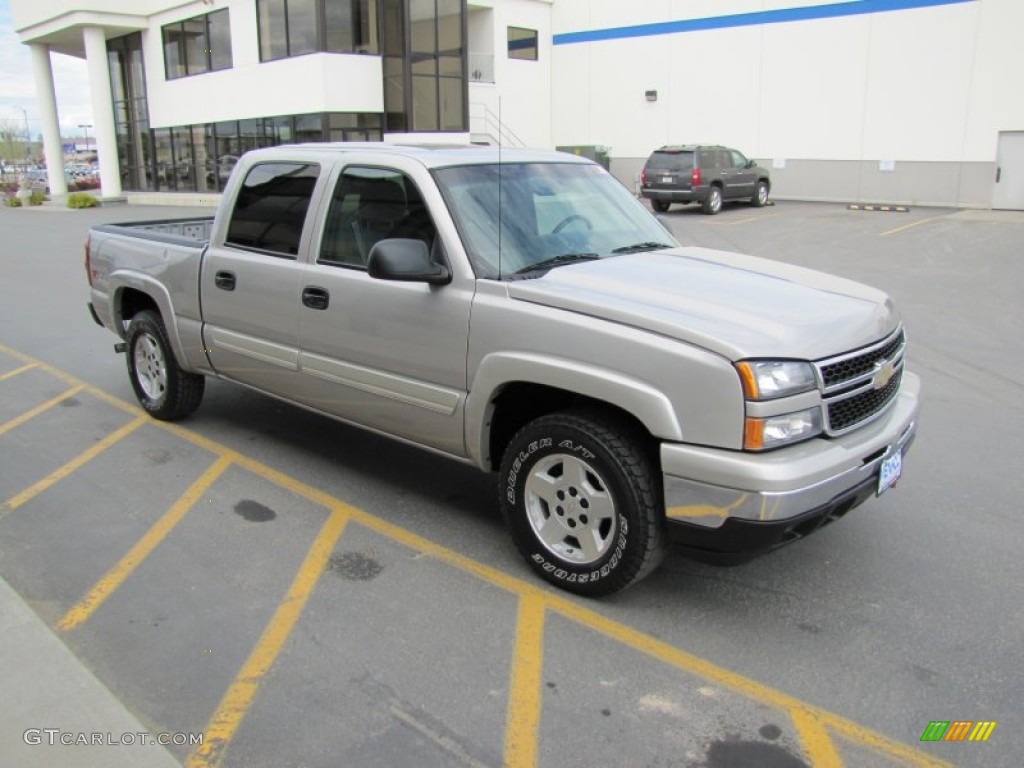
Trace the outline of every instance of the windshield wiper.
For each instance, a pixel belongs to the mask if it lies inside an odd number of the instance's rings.
[[[655,250],[676,247],[669,244],[653,241],[647,241],[613,249],[611,253],[628,253]]]
[[[533,271],[546,269],[575,262],[599,259],[599,255],[595,253],[569,253],[549,258],[517,270],[514,274],[521,274]]]

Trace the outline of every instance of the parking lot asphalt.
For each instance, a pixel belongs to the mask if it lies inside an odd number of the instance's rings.
[[[914,449],[902,487],[875,502],[882,511],[767,558],[761,567],[721,570],[673,559],[648,581],[608,602],[572,599],[539,585],[515,556],[494,510],[491,481],[464,468],[216,382],[198,417],[176,426],[151,421],[132,403],[121,360],[108,352],[113,338],[83,319],[84,277],[70,245],[92,219],[159,218],[163,212],[123,209],[82,216],[57,211],[4,213],[0,220],[16,254],[6,262],[0,319],[0,569],[0,668],[20,693],[0,706],[0,751],[22,765],[179,764],[189,765],[648,765],[723,766],[1016,764],[1020,668],[1020,572],[1011,570],[1022,529],[1003,505],[1021,486],[1011,456],[1020,445],[1019,358],[1008,368],[990,368],[988,341],[1006,352],[1021,348],[1008,330],[985,328],[989,312],[1021,327],[1009,283],[1020,271],[1009,260],[1024,228],[1020,220],[971,212],[914,212],[906,219],[854,219],[834,206],[781,205],[761,211],[735,207],[714,218],[674,209],[662,219],[684,241],[806,262],[880,285],[898,296],[917,346],[910,359],[931,374],[935,437]],[[53,745],[25,743],[27,729],[56,729],[67,734],[165,734],[177,741],[202,733],[203,744]],[[929,721],[937,719],[999,722],[986,744],[916,744]],[[932,292],[948,290],[960,303],[935,307]],[[981,243],[967,269],[958,243]],[[960,460],[945,439],[951,434],[969,446]],[[1006,450],[973,454],[970,449],[991,439]],[[1003,407],[1003,422],[986,422]]]

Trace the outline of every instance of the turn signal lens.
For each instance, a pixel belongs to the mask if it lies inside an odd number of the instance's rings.
[[[822,429],[821,409],[816,407],[793,413],[763,418],[746,417],[744,428],[744,446],[745,450],[760,451],[778,447],[811,438],[821,433]]]

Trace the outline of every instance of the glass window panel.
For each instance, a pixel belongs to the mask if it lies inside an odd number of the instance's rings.
[[[462,58],[455,56],[443,56],[438,59],[438,70],[440,75],[445,76],[449,76],[462,77]]]
[[[171,138],[171,133],[169,129],[157,129],[152,132],[153,137],[156,172],[155,186],[159,190],[175,190],[177,186],[174,171],[174,162]]]
[[[182,31],[180,23],[163,27],[162,31],[165,62],[165,74],[167,79],[175,79],[186,75],[183,58],[182,41]]]
[[[411,69],[412,74],[417,75],[437,75],[437,59],[432,55],[414,54],[412,58]]]
[[[457,131],[462,131],[467,129],[464,113],[464,106],[465,84],[461,78],[439,78],[440,100],[440,130]]]
[[[210,63],[210,70],[219,70],[228,69],[233,66],[233,60],[231,42],[229,10],[225,9],[208,15],[209,29]]]
[[[436,15],[435,0],[409,0],[410,26],[412,49],[413,53],[435,53],[437,49],[436,38]]]
[[[279,116],[269,119],[272,126],[272,134],[275,144],[287,144],[293,142],[292,116]]]
[[[208,70],[209,43],[207,39],[205,18],[197,17],[183,21],[183,36],[185,47],[186,70],[188,75],[200,74]]]
[[[381,27],[382,31],[382,54],[390,56],[404,56],[404,13],[402,0],[383,0],[383,15]]]
[[[438,0],[438,51],[458,52],[463,48],[463,42],[462,3],[458,0]]]
[[[538,60],[538,53],[537,30],[514,27],[508,27],[508,55],[510,59]]]
[[[354,48],[353,21],[354,9],[352,0],[328,0],[325,4],[325,24],[326,50],[332,52],[352,52]]]
[[[412,131],[429,131],[438,130],[438,114],[437,89],[438,85],[437,78],[432,77],[412,76],[412,83]]]
[[[316,0],[287,0],[288,34],[288,55],[293,56],[316,51],[318,47],[317,42]]]
[[[319,169],[314,165],[291,163],[268,163],[254,166],[247,175],[240,191],[229,223],[226,241],[231,244],[293,256],[297,255],[303,228]]]
[[[297,143],[306,142],[322,142],[324,139],[323,115],[318,113],[312,114],[296,116],[295,125],[295,140]]]
[[[288,53],[286,31],[285,0],[257,0],[260,44],[260,56],[262,62],[286,57]]]
[[[171,128],[171,135],[174,153],[176,182],[178,190],[196,191],[196,180],[195,167],[192,149],[192,136],[191,129],[186,127]]]
[[[375,54],[379,52],[377,24],[377,0],[352,0],[353,10],[353,30],[354,38],[353,42],[354,48],[357,52]]]

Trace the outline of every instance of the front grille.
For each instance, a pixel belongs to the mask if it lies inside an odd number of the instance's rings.
[[[901,328],[874,344],[849,353],[816,362],[825,410],[825,430],[828,435],[835,436],[855,428],[879,415],[894,399],[899,389],[904,367],[905,331]],[[882,386],[881,374],[888,368],[890,377]]]
[[[828,432],[837,433],[846,430],[880,412],[894,397],[899,389],[903,371],[902,366],[884,387],[871,390],[832,402],[827,401],[827,416]]]
[[[880,360],[893,360],[904,345],[905,337],[902,329],[880,347],[872,347],[870,351],[820,366],[822,380],[826,389],[833,387],[873,371],[876,363]]]

